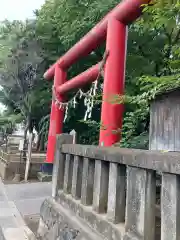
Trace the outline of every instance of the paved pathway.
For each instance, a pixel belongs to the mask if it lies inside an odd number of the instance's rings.
[[[13,184],[5,185],[5,187],[7,194],[9,200],[14,202],[17,208],[23,216],[28,215],[38,214],[40,209],[40,207],[45,198],[51,196],[51,183],[43,183],[40,182],[36,183],[17,184]]]
[[[0,179],[0,226],[7,240],[23,240],[28,239],[28,237],[31,233],[27,227],[22,217],[24,217],[28,215],[39,214],[40,207],[42,203],[45,198],[51,195],[51,183],[36,183],[16,184],[4,185]],[[1,240],[1,234],[0,239]]]

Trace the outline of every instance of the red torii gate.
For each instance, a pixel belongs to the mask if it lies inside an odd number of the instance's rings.
[[[99,144],[105,146],[110,146],[120,140],[120,133],[114,134],[114,131],[122,128],[123,104],[112,104],[106,100],[113,95],[119,95],[124,93],[125,68],[126,56],[127,34],[127,25],[131,23],[141,15],[141,9],[143,4],[147,4],[150,0],[124,0],[119,4],[110,12],[86,35],[66,53],[52,66],[48,69],[44,75],[44,78],[49,79],[54,78],[54,88],[59,101],[65,101],[65,96],[68,91],[79,88],[96,80],[99,73],[99,64],[96,65],[72,79],[67,81],[66,75],[67,69],[79,59],[88,55],[106,40],[106,50],[109,54],[106,62],[104,78],[103,97],[101,115],[101,123],[106,127],[100,130]],[[52,101],[50,120],[50,126],[48,140],[47,153],[46,162],[51,163],[54,161],[54,153],[56,141],[56,134],[59,134],[63,132],[64,109],[59,109],[54,100]]]

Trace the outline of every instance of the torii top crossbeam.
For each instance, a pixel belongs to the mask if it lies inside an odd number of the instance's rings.
[[[141,5],[146,4],[150,1],[148,0],[124,0],[120,3],[110,12],[88,33],[76,44],[63,56],[53,65],[45,72],[44,77],[44,78],[49,79],[54,78],[55,66],[58,63],[60,67],[66,69],[76,62],[79,59],[87,55],[97,48],[105,39],[106,38],[107,26],[108,20],[111,18],[115,18],[126,25],[132,22],[138,18],[141,14]]]

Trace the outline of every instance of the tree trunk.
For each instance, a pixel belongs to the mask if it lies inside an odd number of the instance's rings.
[[[23,160],[26,161],[26,156],[27,142],[27,133],[29,129],[30,134],[32,132],[31,129],[30,125],[31,127],[31,118],[29,114],[27,117],[25,130],[24,131],[24,139],[23,154]]]
[[[40,152],[45,150],[45,142],[44,141],[45,137],[43,133],[42,133],[38,135],[38,139],[36,147],[36,151],[40,151]]]
[[[45,150],[44,145],[44,134],[41,134],[40,142],[39,151],[44,151]]]

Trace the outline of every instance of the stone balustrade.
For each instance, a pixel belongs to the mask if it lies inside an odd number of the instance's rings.
[[[53,178],[53,189],[52,193],[53,197],[64,209],[68,209],[74,214],[84,220],[88,226],[100,234],[105,239],[111,239],[115,240],[120,239],[137,239],[152,240],[156,239],[167,240],[175,240],[180,239],[179,217],[180,203],[179,199],[180,189],[180,153],[176,152],[165,152],[128,149],[123,149],[115,147],[110,148],[72,144],[72,136],[67,134],[57,136],[57,142]],[[156,172],[161,172],[162,179],[161,186],[160,210],[161,222],[161,234],[158,236],[156,225]]]
[[[6,161],[4,160],[8,161],[9,159],[9,154],[6,152],[0,149],[0,159]]]

